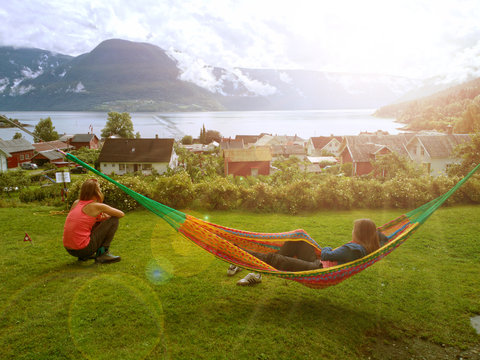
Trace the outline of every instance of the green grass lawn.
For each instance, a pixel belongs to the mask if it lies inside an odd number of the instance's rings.
[[[183,238],[159,218],[144,210],[130,213],[123,219],[111,249],[112,253],[123,256],[120,263],[105,265],[77,261],[66,253],[61,243],[65,214],[56,214],[58,208],[34,206],[0,209],[0,359],[349,359],[455,358],[461,356],[479,359],[479,337],[470,324],[470,317],[480,314],[480,206],[445,207],[439,210],[403,245],[377,264],[336,286],[321,290],[314,290],[288,280],[265,276],[262,283],[252,287],[237,287],[235,282],[248,273],[244,270],[233,277],[226,277],[227,265]],[[234,212],[190,213],[195,216],[230,227],[254,231],[277,232],[303,228],[322,245],[336,246],[350,240],[353,219],[367,216],[380,225],[400,215],[400,211],[369,211],[323,212],[295,216]],[[34,243],[22,241],[26,231]]]

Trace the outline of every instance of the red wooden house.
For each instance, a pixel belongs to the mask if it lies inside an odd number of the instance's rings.
[[[91,134],[89,133],[87,134],[76,134],[70,139],[68,143],[73,146],[76,150],[82,148],[82,147],[86,147],[89,149],[98,149],[99,147],[99,142],[100,142],[98,138],[95,134]]]
[[[7,140],[0,140],[0,148],[5,152],[10,154],[11,156],[7,158],[7,164],[8,168],[15,168],[19,166],[23,163],[31,162],[34,155],[34,148],[24,137],[19,139]]]
[[[224,149],[223,153],[224,159],[224,169],[226,175],[243,176],[270,175],[270,163],[272,159],[271,148],[270,147],[264,146],[252,147],[245,149]]]
[[[342,164],[348,163],[352,163],[352,175],[364,175],[368,174],[373,170],[372,161],[376,160],[377,156],[384,155],[388,153],[394,152],[400,155],[408,157],[409,156],[405,146],[408,141],[413,135],[408,134],[390,135],[368,135],[364,134],[357,136],[345,136],[342,145],[340,152],[340,160]]]

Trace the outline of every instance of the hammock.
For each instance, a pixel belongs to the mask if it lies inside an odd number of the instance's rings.
[[[387,223],[378,229],[388,237],[388,242],[378,250],[360,259],[341,265],[313,270],[297,272],[279,271],[244,250],[249,250],[262,253],[275,252],[287,241],[305,241],[313,245],[317,253],[321,254],[321,247],[302,229],[281,233],[260,233],[244,231],[225,227],[204,221],[164,205],[142,195],[130,189],[98,171],[69,153],[63,153],[67,158],[114,184],[147,209],[159,216],[185,237],[215,256],[234,265],[261,273],[273,275],[298,282],[308,287],[320,289],[337,284],[369,267],[389,254],[404,242],[465,182],[479,169],[480,163],[474,169],[447,192],[439,197]]]

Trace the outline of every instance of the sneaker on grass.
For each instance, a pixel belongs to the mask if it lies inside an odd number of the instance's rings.
[[[105,264],[118,262],[122,259],[120,258],[122,257],[113,255],[108,252],[106,252],[101,255],[96,257],[95,260],[96,263]]]
[[[245,286],[250,285],[254,285],[259,283],[262,281],[261,278],[261,274],[257,273],[249,273],[242,279],[237,282],[237,285]]]
[[[234,275],[242,270],[241,268],[234,265],[230,265],[227,271],[227,275],[229,276],[233,276]]]

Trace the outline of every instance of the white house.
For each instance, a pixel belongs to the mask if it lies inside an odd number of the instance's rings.
[[[310,156],[321,156],[325,153],[333,154],[334,156],[338,156],[342,141],[342,137],[338,136],[330,136],[310,137],[306,144],[307,154]]]
[[[458,163],[460,160],[455,158],[453,152],[454,148],[458,145],[472,140],[471,139],[470,135],[462,134],[450,134],[448,135],[418,135],[410,139],[405,146],[411,159],[415,162],[423,165],[432,176],[437,176],[445,173],[449,165],[454,163]]]
[[[106,139],[99,156],[100,171],[106,174],[114,173],[122,175],[139,171],[145,174],[150,174],[154,170],[161,174],[167,171],[168,168],[175,168],[178,164],[178,157],[173,148],[174,139],[161,139],[157,138],[149,139],[131,139],[112,138]]]
[[[7,158],[12,156],[7,151],[3,150],[0,147],[0,172],[6,172],[8,168],[7,163]]]

